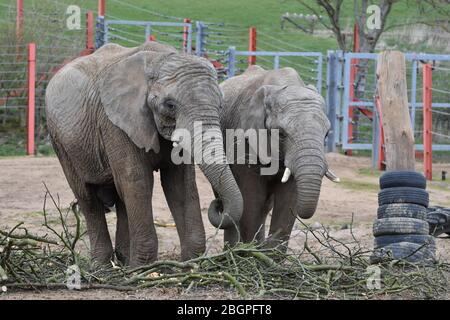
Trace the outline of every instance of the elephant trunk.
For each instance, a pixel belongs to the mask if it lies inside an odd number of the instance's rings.
[[[296,159],[293,163],[292,169],[293,177],[295,182],[297,198],[297,215],[301,218],[307,219],[312,217],[316,210],[319,198],[323,176],[326,170],[326,164],[323,149],[320,145],[316,146],[310,146],[299,151],[296,155]]]
[[[217,199],[211,203],[208,212],[208,217],[212,225],[217,228],[224,229],[231,228],[238,224],[242,214],[243,208],[243,201],[242,196],[232,173],[226,161],[223,139],[218,119],[210,118],[205,126],[204,121],[201,129],[194,127],[192,137],[193,137],[194,159],[212,186],[213,190],[217,193]]]
[[[296,188],[297,198],[297,209],[298,207],[297,215],[301,218],[307,219],[312,217],[316,210],[320,193],[321,186],[322,180],[322,175],[319,173],[311,173],[316,167],[307,167],[302,168],[298,173],[294,174]]]

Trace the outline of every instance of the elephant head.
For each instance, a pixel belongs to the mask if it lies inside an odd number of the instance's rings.
[[[218,113],[223,97],[218,85],[216,71],[206,59],[174,52],[160,52],[141,50],[110,65],[101,76],[99,91],[101,101],[106,114],[111,122],[124,131],[134,144],[148,152],[151,150],[157,154],[160,150],[160,139],[173,140],[172,136],[175,130],[181,128],[190,132],[192,146],[199,136],[209,129],[220,133],[219,117]],[[243,201],[237,185],[227,164],[208,164],[202,163],[198,165],[209,181],[224,201],[223,213],[216,211],[211,220],[215,227],[227,228],[238,222],[242,213]],[[223,145],[221,133],[217,140],[203,142],[200,149],[207,154],[211,149],[222,151]],[[202,132],[194,131],[194,122],[202,122]]]
[[[310,218],[316,210],[323,176],[331,177],[325,158],[324,141],[331,126],[325,112],[325,104],[323,98],[313,86],[285,86],[263,85],[252,96],[249,104],[248,113],[241,114],[241,123],[244,129],[279,129],[279,152],[280,166],[285,168],[282,183],[287,182],[292,173],[295,184],[297,199],[297,215],[302,218]],[[277,155],[272,155],[273,159]]]

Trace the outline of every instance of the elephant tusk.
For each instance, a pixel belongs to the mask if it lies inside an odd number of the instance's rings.
[[[327,169],[326,173],[325,174],[326,177],[333,182],[338,183],[340,182],[340,178],[335,175],[331,170]]]
[[[182,140],[182,137],[177,135],[177,136],[172,137],[171,141],[174,143],[172,144],[174,148],[178,148]]]
[[[282,183],[286,183],[289,179],[291,174],[291,170],[287,167],[286,167],[282,178],[281,181]]]

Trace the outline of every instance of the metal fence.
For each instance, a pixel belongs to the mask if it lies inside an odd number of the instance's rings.
[[[376,113],[374,106],[374,98],[376,91],[376,62],[378,55],[374,53],[336,53],[329,53],[334,62],[328,66],[329,73],[333,73],[330,68],[337,68],[334,77],[343,69],[342,85],[334,85],[327,95],[334,99],[340,100],[340,94],[342,98],[341,109],[335,109],[335,116],[331,119],[334,124],[335,142],[345,150],[371,150],[376,149],[373,145],[376,140],[378,125],[374,125]],[[420,66],[422,62],[429,61],[440,64],[433,73],[440,71],[443,73],[450,69],[447,65],[450,60],[450,55],[424,54],[406,53],[409,103],[411,120],[416,140],[420,142],[416,146],[416,150],[424,150],[421,141],[421,130],[423,119],[420,112],[423,106]],[[433,113],[449,117],[450,99],[450,92],[444,88],[450,78],[450,73],[445,75],[441,75],[439,81],[435,81],[432,89],[434,94],[432,106]],[[448,133],[449,127],[439,133],[436,127],[433,136],[433,151],[450,151],[450,137]],[[354,68],[364,68],[361,73],[366,78],[362,80],[354,77],[353,72]],[[364,82],[363,90],[358,93],[358,84]],[[336,100],[332,107],[337,108]],[[446,119],[447,124],[450,119]]]
[[[16,153],[24,153],[27,139],[28,125],[27,111],[29,98],[28,91],[29,68],[28,44],[32,42],[37,43],[37,51],[35,77],[35,114],[34,118],[35,126],[36,146],[48,144],[44,107],[45,101],[45,90],[50,77],[65,63],[78,56],[85,46],[86,26],[82,25],[80,30],[72,31],[67,29],[65,22],[66,18],[63,14],[58,14],[59,2],[44,0],[39,2],[33,3],[22,9],[22,20],[25,25],[19,28],[16,19],[16,9],[15,2],[0,3],[0,139],[0,143]]]
[[[235,47],[230,47],[228,50],[228,57],[227,76],[232,77],[244,70],[242,67],[238,69],[238,64],[242,65],[243,64],[248,63],[248,57],[254,57],[258,58],[260,57],[271,58],[272,64],[268,69],[278,69],[283,66],[290,66],[289,62],[282,65],[281,59],[285,57],[304,59],[306,60],[305,67],[309,66],[309,70],[314,76],[310,78],[314,81],[318,91],[321,92],[322,88],[322,79],[323,57],[322,53],[318,52],[278,52],[256,51],[237,51]],[[239,57],[246,57],[247,59],[239,60]]]
[[[112,41],[125,46],[136,46],[141,44],[146,41],[153,40],[173,46],[188,53],[192,53],[192,41],[193,31],[192,24],[187,22],[164,22],[146,21],[116,20],[106,19],[100,16],[97,20],[97,31],[96,48],[100,47],[104,44]]]
[[[325,66],[322,52],[311,52],[299,44],[285,41],[282,35],[261,30],[256,31],[230,24],[196,21],[163,15],[144,9],[150,15],[161,21],[143,21],[123,20],[105,13],[98,17],[95,30],[97,48],[111,41],[127,46],[137,46],[150,39],[169,44],[188,53],[208,58],[218,70],[220,80],[242,73],[249,65],[255,63],[267,69],[277,69],[283,67],[293,67],[307,84],[313,84],[326,96],[327,112],[332,128],[327,140],[327,151],[335,151],[337,146],[345,150],[376,150],[378,125],[374,98],[376,91],[376,64],[377,54],[367,53],[345,53],[338,51],[327,51]],[[27,105],[27,74],[26,47],[23,43],[34,41],[38,43],[38,51],[36,77],[36,123],[39,137],[45,125],[45,115],[40,111],[44,104],[44,92],[50,77],[63,65],[81,54],[81,50],[86,43],[83,32],[71,33],[64,29],[63,15],[57,16],[47,13],[24,10],[27,20],[38,24],[44,24],[49,33],[29,32],[20,44],[8,43],[0,45],[0,120],[4,128],[22,118]],[[418,150],[424,149],[421,143],[423,118],[421,111],[423,104],[420,67],[423,61],[433,63],[432,107],[433,119],[433,151],[450,151],[450,93],[447,88],[450,75],[450,55],[418,54],[406,53],[411,118]],[[7,14],[0,15],[0,21],[15,26],[15,8],[0,4]],[[111,0],[134,10],[139,8],[119,0]],[[19,120],[21,128],[25,128],[23,121]]]

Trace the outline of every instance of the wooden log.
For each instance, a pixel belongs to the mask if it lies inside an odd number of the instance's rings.
[[[409,170],[414,171],[415,164],[414,139],[409,112],[407,92],[406,69],[405,57],[403,53],[396,51],[385,51],[378,55],[377,71],[378,85],[378,94],[380,98],[385,145],[386,161],[386,170]]]

